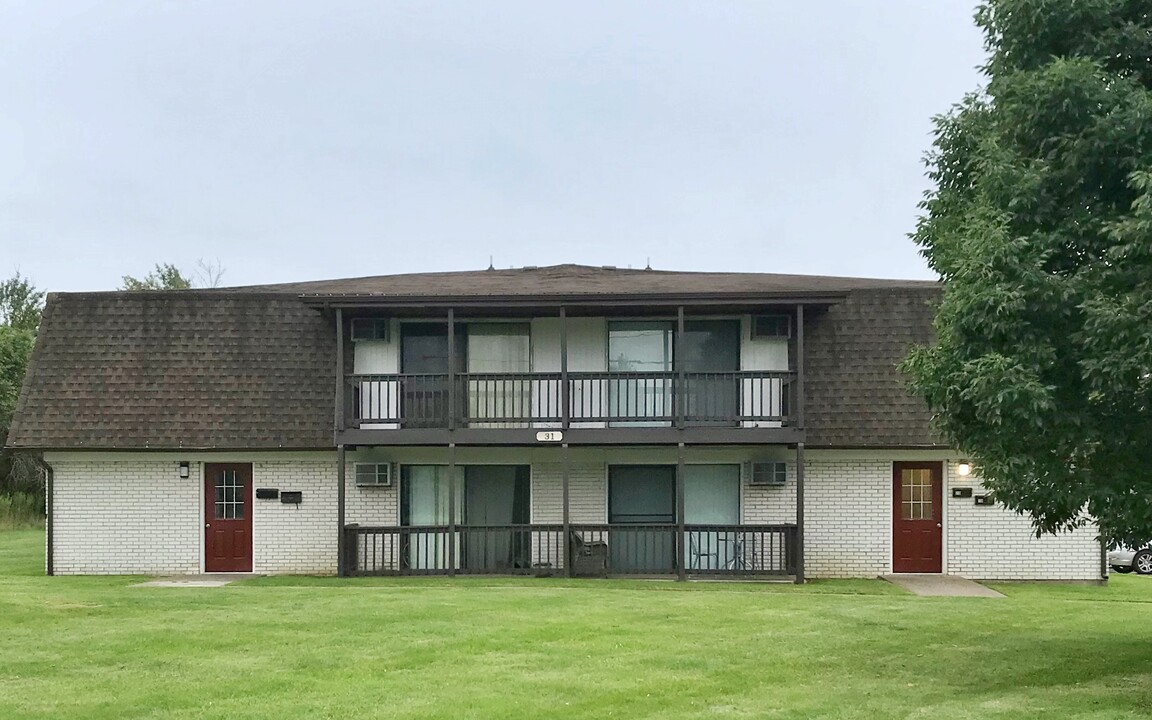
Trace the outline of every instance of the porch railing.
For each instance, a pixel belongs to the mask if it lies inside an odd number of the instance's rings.
[[[678,373],[583,372],[567,374],[567,393],[561,373],[455,374],[432,374],[348,375],[346,418],[352,426],[375,425],[410,428],[444,428],[452,424],[458,427],[496,427],[555,426],[566,421],[574,425],[601,424],[668,425],[681,420],[690,425],[735,425],[754,422],[790,424],[796,373],[765,371]]]
[[[785,576],[795,574],[796,525],[686,525],[682,553],[677,552],[677,526],[669,524],[571,524],[567,539],[560,524],[522,524],[514,525],[457,526],[454,533],[447,526],[377,527],[351,525],[346,528],[344,569],[349,575],[513,575],[518,574],[563,575],[567,568],[572,576],[653,576],[677,574],[681,562],[689,576]]]

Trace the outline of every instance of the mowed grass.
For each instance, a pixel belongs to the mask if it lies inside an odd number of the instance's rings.
[[[356,580],[269,578],[218,588],[139,588],[135,578],[42,577],[43,532],[25,530],[0,533],[0,718],[567,718],[1147,718],[1152,710],[1152,579],[1120,575],[1107,587],[1034,585],[1001,586],[1008,599],[913,597],[879,581],[825,582],[799,588],[790,585],[550,580]]]

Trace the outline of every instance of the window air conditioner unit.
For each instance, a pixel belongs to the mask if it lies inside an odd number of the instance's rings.
[[[391,487],[398,477],[398,463],[382,462],[383,463],[356,463],[354,469],[356,485],[364,487]]]
[[[388,318],[352,318],[351,323],[351,341],[369,341],[376,340],[389,341],[390,324]]]
[[[791,338],[791,316],[786,314],[769,314],[753,316],[751,324],[751,339]]]
[[[753,486],[782,486],[786,484],[787,474],[787,463],[777,461],[753,461],[746,462],[744,467],[746,483]]]

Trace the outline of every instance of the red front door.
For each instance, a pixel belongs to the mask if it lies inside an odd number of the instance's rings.
[[[205,464],[205,572],[252,572],[252,518],[252,464],[238,463],[214,464]]]
[[[942,571],[942,464],[936,463],[895,462],[893,468],[893,573],[938,573]]]

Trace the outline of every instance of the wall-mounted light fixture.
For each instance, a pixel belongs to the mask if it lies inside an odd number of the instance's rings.
[[[189,478],[190,474],[190,463],[186,461],[179,462],[179,477],[183,479]]]
[[[961,461],[957,467],[957,474],[963,477],[967,477],[971,474],[972,468],[971,464],[967,461]]]

